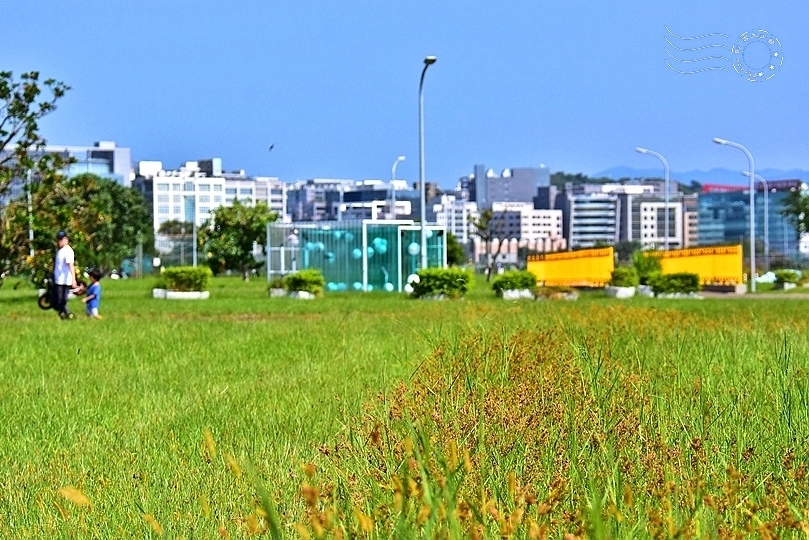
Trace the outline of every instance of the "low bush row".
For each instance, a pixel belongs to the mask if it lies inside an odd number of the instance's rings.
[[[428,268],[420,270],[417,274],[419,279],[411,283],[413,289],[412,294],[414,298],[437,297],[458,298],[464,296],[468,291],[472,283],[473,276],[470,271],[457,268]]]
[[[182,266],[165,268],[161,274],[161,278],[157,283],[156,288],[182,292],[199,291],[207,291],[209,282],[212,275],[210,268],[204,267]]]
[[[274,280],[269,284],[269,289],[283,289],[289,292],[308,292],[318,297],[322,295],[326,283],[323,274],[319,271],[315,269],[305,269]]]
[[[502,296],[504,290],[528,290],[533,291],[537,283],[537,278],[533,273],[526,271],[508,271],[496,277],[492,282],[491,286],[498,296]]]

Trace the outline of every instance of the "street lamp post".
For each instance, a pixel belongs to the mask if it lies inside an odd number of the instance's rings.
[[[33,265],[33,258],[35,254],[34,245],[33,218],[32,188],[32,172],[30,168],[27,172],[27,187],[26,191],[28,210],[28,228],[29,250],[29,254],[32,260]]]
[[[651,155],[659,159],[662,163],[664,167],[664,238],[664,250],[669,251],[669,166],[666,159],[659,153],[640,147],[636,147],[636,152],[643,154]]]
[[[764,178],[759,174],[755,174],[755,179],[762,183],[764,188],[764,232],[765,254],[765,265],[768,272],[770,269],[770,263],[769,259],[770,251],[769,232],[768,201],[769,189],[768,184]],[[749,176],[749,172],[743,170],[742,174],[745,176]]]
[[[421,269],[427,268],[426,229],[426,193],[424,163],[424,129],[423,106],[423,85],[426,72],[429,66],[436,62],[436,56],[428,56],[424,58],[424,66],[421,75],[419,87],[419,168],[420,190],[421,201],[420,206],[421,210],[420,214],[421,220],[420,227],[421,247]]]
[[[749,188],[750,194],[749,198],[750,212],[750,270],[751,292],[756,292],[755,247],[755,221],[754,217],[755,211],[755,175],[754,160],[752,154],[742,145],[734,142],[719,138],[713,138],[713,142],[717,144],[729,146],[738,149],[744,153],[748,159],[749,169]]]
[[[391,215],[392,219],[396,220],[396,198],[394,180],[395,182],[396,169],[399,163],[405,160],[405,156],[401,155],[397,157],[392,166],[391,177]]]
[[[183,226],[180,231],[181,231],[180,253],[180,265],[184,267],[184,243],[186,239],[185,236],[185,227]]]

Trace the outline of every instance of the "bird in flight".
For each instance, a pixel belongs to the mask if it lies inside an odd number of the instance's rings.
[[[272,151],[274,147],[274,143],[270,145],[268,151]]]

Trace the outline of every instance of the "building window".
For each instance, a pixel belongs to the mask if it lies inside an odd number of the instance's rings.
[[[210,191],[210,185],[208,184],[200,184],[199,187],[199,191]]]
[[[167,222],[168,220],[168,218],[164,217],[160,217],[162,218],[158,218],[158,224],[161,225]]]
[[[169,212],[169,207],[167,206],[158,206],[158,214],[168,214]]]
[[[168,203],[169,201],[169,195],[165,194],[162,194],[157,196],[157,202],[160,203]]]
[[[225,201],[227,205],[233,203],[234,199],[233,197],[226,197]]]
[[[253,191],[252,188],[242,188],[239,190],[239,194],[242,195],[252,195]]]
[[[222,201],[222,196],[218,195],[216,196],[214,196],[214,202],[217,203],[221,203]]]
[[[158,183],[156,186],[156,191],[168,191],[169,189],[169,184],[167,183]]]
[[[221,184],[214,184],[213,187],[213,191],[217,192],[221,192],[223,187]]]
[[[176,214],[180,214],[181,212],[181,207],[179,206],[174,206],[173,209],[173,213]]]
[[[210,208],[208,207],[200,207],[199,210],[200,214],[209,214],[210,212]]]
[[[180,195],[174,195],[173,197],[173,201],[174,203],[178,203],[182,202],[182,196]]]
[[[184,187],[184,191],[189,192],[193,192],[194,190],[194,183],[192,182],[185,182]]]
[[[181,184],[177,183],[173,183],[175,184],[172,184],[172,190],[175,191],[180,191],[181,189]]]
[[[235,188],[226,188],[225,191],[226,195],[236,195],[237,193],[237,189]]]
[[[210,196],[208,195],[201,195],[199,198],[199,202],[202,203],[209,203],[210,201]]]

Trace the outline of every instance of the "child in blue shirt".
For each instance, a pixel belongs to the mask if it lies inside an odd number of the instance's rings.
[[[101,297],[101,288],[99,282],[103,274],[98,269],[94,269],[89,272],[91,283],[86,292],[86,294],[82,301],[86,306],[86,313],[89,317],[96,318],[101,318],[98,310]]]

